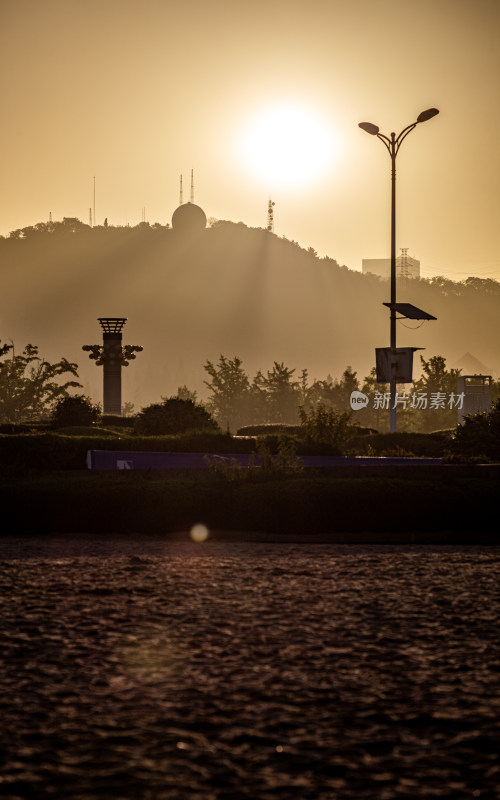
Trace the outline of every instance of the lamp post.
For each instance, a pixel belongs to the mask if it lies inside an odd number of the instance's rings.
[[[438,109],[430,108],[419,114],[416,121],[402,130],[398,136],[393,132],[388,136],[381,133],[378,126],[368,122],[360,122],[358,126],[368,133],[380,139],[387,149],[391,158],[391,257],[390,280],[390,353],[391,370],[390,389],[390,432],[396,432],[396,363],[395,359],[396,341],[396,231],[396,157],[403,141],[407,136],[417,125],[430,119],[439,113]]]

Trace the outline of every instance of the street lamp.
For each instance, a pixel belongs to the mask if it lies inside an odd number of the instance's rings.
[[[391,264],[390,279],[391,283],[390,318],[390,352],[391,356],[390,405],[390,432],[396,432],[396,366],[395,361],[396,339],[396,238],[395,233],[396,211],[396,157],[403,141],[407,136],[417,125],[430,119],[439,113],[438,109],[430,108],[420,113],[416,121],[402,130],[397,137],[393,131],[389,137],[379,132],[379,127],[369,122],[360,122],[358,126],[368,133],[380,139],[386,147],[390,155],[392,167],[391,176]]]

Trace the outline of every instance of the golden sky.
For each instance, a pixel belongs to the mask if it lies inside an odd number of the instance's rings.
[[[470,275],[500,279],[499,99],[500,53],[500,0],[233,0],[43,0],[0,0],[0,91],[2,104],[0,234],[51,218],[75,216],[87,223],[93,202],[93,176],[96,184],[96,223],[136,225],[142,218],[167,224],[179,201],[179,174],[184,174],[184,200],[189,199],[189,171],[195,170],[195,200],[209,216],[265,228],[269,196],[275,201],[275,232],[358,270],[362,259],[389,256],[390,159],[381,142],[357,128],[360,121],[376,122],[383,133],[398,132],[430,106],[441,110],[437,117],[417,127],[403,144],[397,162],[398,221],[397,245],[421,260],[423,277],[440,274],[460,281]]]

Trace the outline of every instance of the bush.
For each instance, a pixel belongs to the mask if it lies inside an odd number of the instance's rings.
[[[272,437],[259,438],[256,442],[256,453],[252,453],[248,466],[242,466],[236,458],[232,459],[222,458],[218,455],[206,455],[205,460],[211,475],[226,482],[258,481],[275,480],[299,476],[303,473],[304,468],[300,459],[297,455],[296,440],[286,436],[281,436],[275,442],[273,437],[272,447],[268,444],[267,439]]]
[[[321,404],[307,412],[303,407],[299,407],[299,413],[302,429],[308,443],[314,446],[318,454],[344,455],[358,428],[351,424],[351,414],[346,412],[339,412],[332,408],[326,408]]]
[[[92,427],[90,430],[88,426],[81,425],[79,426],[70,426],[56,429],[58,434],[64,436],[95,437],[110,436],[120,439],[119,433],[115,430],[112,430],[101,427]]]
[[[135,419],[136,419],[135,415],[131,416],[127,416],[105,415],[103,414],[100,420],[100,424],[106,427],[116,428],[131,429],[134,427]]]
[[[205,408],[189,399],[183,399],[176,397],[164,398],[162,404],[153,404],[141,410],[135,421],[134,432],[143,435],[165,435],[183,433],[190,431],[219,431],[219,427],[213,418]]]
[[[99,434],[93,428],[87,429],[86,436],[64,435],[57,432],[0,435],[0,468],[39,469],[48,470],[85,469],[87,452],[93,450],[147,451],[154,452],[237,453],[252,453],[255,449],[255,439],[234,440],[226,434],[211,431],[187,433],[174,436],[138,436]]]
[[[266,423],[268,424],[250,425],[239,428],[236,433],[237,436],[257,436],[271,434],[299,434],[302,428],[298,425],[294,425],[282,423]]]
[[[456,428],[452,445],[452,453],[468,456],[484,454],[491,459],[500,459],[500,397],[489,412],[482,412],[477,414],[466,416],[463,423]]]
[[[27,433],[43,432],[52,430],[52,424],[50,423],[36,421],[32,423],[8,423],[0,424],[0,434],[10,434],[14,435],[18,434]]]
[[[351,448],[360,454],[378,456],[386,456],[393,454],[420,457],[442,457],[450,448],[451,435],[447,431],[430,434],[410,432],[376,433],[362,437],[358,431],[351,444]]]
[[[58,400],[53,407],[51,417],[54,428],[64,428],[78,426],[90,426],[96,423],[101,417],[101,410],[99,405],[94,405],[89,397],[82,395],[77,395],[73,396],[67,396]]]

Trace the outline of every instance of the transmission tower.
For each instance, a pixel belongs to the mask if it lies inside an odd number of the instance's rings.
[[[268,202],[267,225],[267,230],[274,233],[274,213],[273,208],[275,204],[270,197]]]
[[[194,171],[192,168],[191,173],[191,180],[190,199],[190,203],[194,203]]]
[[[183,178],[181,173],[180,178],[180,190],[179,201],[179,205],[182,205],[183,203]]]
[[[400,262],[399,267],[400,267],[399,272],[400,277],[406,281],[409,277],[409,267],[408,248],[401,248],[401,255],[399,259]]]

